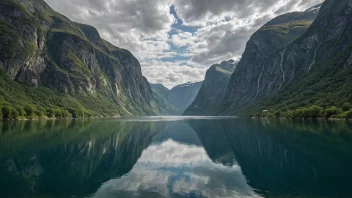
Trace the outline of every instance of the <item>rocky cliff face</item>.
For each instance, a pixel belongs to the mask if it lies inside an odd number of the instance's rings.
[[[184,115],[210,115],[214,112],[213,105],[217,103],[222,97],[224,93],[229,82],[230,78],[238,63],[239,62],[232,60],[224,61],[220,64],[216,64],[210,67],[206,74],[205,79],[199,91],[197,96],[193,102],[184,113]]]
[[[309,28],[301,37],[283,48],[285,54],[281,53],[282,56],[274,55],[268,59],[269,70],[266,69],[263,73],[264,78],[270,76],[277,76],[279,72],[276,70],[270,70],[270,68],[277,68],[282,66],[282,74],[280,79],[282,84],[282,89],[276,94],[253,105],[251,111],[257,111],[263,108],[269,108],[282,111],[293,110],[303,107],[308,107],[314,105],[318,105],[324,108],[328,108],[332,106],[339,107],[344,109],[343,104],[352,102],[352,86],[351,82],[352,72],[352,65],[351,61],[352,53],[352,22],[351,18],[352,14],[352,2],[349,0],[336,1],[332,0],[326,0],[321,7],[320,12],[313,24]],[[270,84],[262,81],[257,95],[266,95],[265,92],[273,88]],[[340,116],[347,118],[352,116],[352,111],[348,112]],[[279,58],[282,64],[278,64]]]
[[[169,111],[167,111],[168,115],[182,115],[185,110],[189,107],[196,97],[200,88],[202,84],[202,82],[197,82],[195,83],[188,83],[176,86],[170,90],[160,84],[157,84],[151,85],[153,92],[156,93],[158,98],[162,98],[165,104],[168,104],[166,105],[160,105],[165,109],[169,109]],[[168,105],[168,108],[163,107]]]
[[[219,113],[229,114],[256,100],[259,100],[265,96],[276,92],[288,83],[293,81],[304,72],[309,70],[309,66],[312,62],[315,54],[316,45],[315,43],[317,36],[312,34],[303,45],[298,44],[297,38],[303,34],[311,24],[319,12],[319,5],[304,12],[298,12],[286,14],[278,17],[269,22],[252,35],[246,46],[244,53],[231,78],[223,99]],[[299,54],[292,53],[293,49],[301,48],[299,46],[307,48]],[[297,56],[305,57],[305,60],[296,61]],[[298,69],[288,61],[295,61],[295,65],[299,65]],[[291,47],[286,47],[289,43]]]
[[[81,106],[101,114],[120,115],[154,115],[158,113],[149,84],[142,74],[139,62],[129,51],[114,46],[100,38],[98,31],[91,26],[75,23],[53,10],[42,0],[6,0],[0,2],[0,68],[5,71],[6,76],[19,83],[29,85],[33,87],[47,87],[69,95],[77,99]],[[111,106],[110,110],[101,110],[100,105],[90,105],[86,103],[102,103],[106,106]]]

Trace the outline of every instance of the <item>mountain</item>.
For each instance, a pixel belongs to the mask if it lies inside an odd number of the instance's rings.
[[[200,88],[202,84],[202,82],[197,82],[195,83],[188,83],[179,85],[175,87],[170,90],[160,84],[151,84],[152,89],[155,94],[159,99],[158,101],[164,101],[158,103],[164,104],[160,106],[164,108],[162,109],[168,109],[168,115],[180,115],[189,107],[196,97]]]
[[[232,75],[222,100],[212,108],[217,110],[212,114],[230,115],[246,113],[246,109],[256,102],[261,101],[263,97],[275,94],[288,84],[293,82],[303,73],[308,70],[309,65],[311,64],[314,57],[315,49],[307,50],[299,54],[291,54],[290,49],[286,46],[292,46],[307,34],[309,28],[317,16],[321,5],[317,5],[303,12],[297,12],[285,14],[277,17],[266,24],[253,34],[247,43],[246,47],[241,59]],[[297,61],[296,64],[300,66],[300,69],[286,63],[289,61],[294,61],[299,56],[305,57],[306,61]],[[314,48],[315,37],[309,37],[305,47]],[[299,48],[299,46],[295,46],[292,48]]]
[[[230,78],[238,63],[238,61],[231,60],[225,61],[219,64],[212,65],[206,74],[205,79],[199,91],[197,96],[193,102],[184,113],[184,115],[208,115],[215,110],[211,109],[212,105],[218,102],[222,97],[224,93],[229,82]]]
[[[0,108],[4,108],[0,117],[9,118],[57,117],[102,116],[155,115],[160,112],[148,82],[142,75],[140,64],[136,58],[127,50],[116,47],[101,38],[98,32],[94,27],[74,22],[50,8],[43,0],[1,0],[0,5],[0,91]]]
[[[164,111],[161,113],[164,115],[179,115],[183,113],[169,101],[169,96],[171,93],[171,91],[167,88],[165,87],[161,84],[151,84],[151,88],[158,104]]]
[[[345,0],[339,1],[327,0],[323,4],[317,18],[307,31],[301,37],[291,44],[285,47],[286,52],[282,59],[285,73],[292,75],[292,81],[288,81],[281,91],[256,103],[246,110],[252,114],[261,114],[265,108],[272,114],[276,116],[305,118],[326,117],[352,118],[352,84],[351,80],[352,76],[352,22],[351,18],[352,12],[352,6],[351,1]],[[272,56],[269,61],[269,64],[273,64],[277,56]]]
[[[290,43],[281,46],[273,53],[263,56],[262,53],[258,53],[254,56],[250,57],[246,54],[254,49],[249,47],[254,41],[249,41],[243,60],[239,64],[230,81],[225,97],[225,101],[221,108],[221,112],[226,114],[271,115],[296,118],[297,117],[302,118],[329,117],[352,118],[352,84],[351,80],[352,76],[352,22],[351,18],[352,12],[352,6],[351,1],[345,0],[338,1],[330,0],[326,0],[322,5],[319,14],[316,19],[308,29],[299,37]],[[260,62],[257,61],[253,62],[258,56],[262,57]],[[311,12],[318,9],[310,9],[305,12]]]

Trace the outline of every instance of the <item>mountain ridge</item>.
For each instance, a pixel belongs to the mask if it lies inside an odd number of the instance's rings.
[[[107,116],[157,115],[165,110],[160,109],[152,93],[151,88],[147,80],[143,75],[138,61],[129,50],[119,48],[100,38],[99,32],[91,26],[74,22],[52,9],[42,0],[32,0],[28,1],[16,0],[5,0],[0,2],[0,25],[2,29],[0,33],[0,62],[2,91],[3,95],[0,99],[0,106],[5,108],[1,115],[6,119],[23,118]],[[6,87],[18,90],[9,95]],[[31,92],[36,94],[27,94]]]
[[[229,81],[232,74],[236,68],[238,61],[231,60],[227,61],[224,61],[219,64],[215,64],[210,67],[206,73],[204,82],[203,83],[195,99],[192,103],[186,110],[183,115],[207,115],[215,109],[211,109],[212,105],[217,103],[219,99],[220,100],[224,93],[227,85]]]
[[[159,98],[162,98],[163,102],[158,102],[162,105],[163,109],[169,109],[168,114],[171,115],[182,115],[184,112],[188,107],[194,100],[197,95],[200,88],[203,82],[202,80],[201,82],[197,82],[193,83],[190,82],[178,85],[169,90],[169,89],[165,87],[161,84],[151,84],[152,89],[154,93],[158,95]]]
[[[270,55],[266,57],[260,67],[253,69],[249,64],[239,65],[232,77],[222,104],[219,105],[220,109],[216,114],[258,116],[267,116],[297,118],[310,118],[323,117],[328,118],[332,117],[349,118],[352,116],[351,104],[352,100],[350,79],[351,75],[351,43],[352,39],[350,35],[352,24],[351,18],[352,12],[352,5],[350,1],[346,0],[338,1],[330,0],[326,0],[322,5],[316,18],[303,34],[285,45],[281,46]],[[252,68],[254,73],[248,81],[244,80],[246,68]]]

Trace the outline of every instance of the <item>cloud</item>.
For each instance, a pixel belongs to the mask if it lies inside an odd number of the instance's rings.
[[[180,84],[183,84],[189,82],[198,82],[204,80],[204,76],[207,69],[207,68],[202,67],[182,66],[178,66],[181,64],[175,63],[160,63],[165,65],[156,66],[152,66],[142,67],[142,71],[145,76],[147,76],[149,82],[154,83],[159,83],[169,88],[171,88]]]
[[[192,61],[202,65],[209,65],[233,58],[237,58],[241,56],[244,50],[246,43],[252,34],[271,19],[281,14],[293,11],[302,11],[312,6],[322,2],[322,0],[265,0],[261,1],[251,0],[220,0],[216,1],[208,0],[179,0],[174,2],[179,18],[183,20],[184,24],[199,26],[197,30],[192,36],[186,37],[182,36],[178,37],[175,34],[174,44],[187,44],[189,53],[193,54]]]
[[[259,1],[253,0],[125,0],[46,0],[49,5],[74,21],[91,25],[97,28],[101,36],[115,45],[129,50],[140,60],[143,73],[151,83],[161,83],[170,88],[176,85],[188,82],[202,81],[206,71],[212,64],[221,62],[228,59],[240,57],[244,50],[246,42],[255,31],[271,19],[280,14],[293,11],[302,11],[312,6],[322,2],[322,0],[265,0]]]
[[[92,1],[80,0],[63,0],[59,1],[55,0],[47,0],[47,3],[55,9],[75,21],[91,25],[97,28],[102,37],[107,40],[120,47],[131,50],[139,59],[150,58],[158,58],[158,54],[162,54],[166,49],[167,51],[170,47],[168,43],[169,38],[168,33],[171,29],[171,26],[175,21],[174,17],[170,13],[171,0],[145,0],[141,1],[133,0],[96,0]]]
[[[222,20],[226,17],[234,18],[239,19],[244,19],[251,18],[256,15],[260,15],[262,13],[272,12],[283,7],[285,7],[286,12],[291,11],[295,11],[304,9],[322,2],[322,0],[260,0],[262,1],[254,0],[187,0],[178,0],[174,2],[177,12],[179,16],[186,24],[191,25],[203,25],[212,22]]]

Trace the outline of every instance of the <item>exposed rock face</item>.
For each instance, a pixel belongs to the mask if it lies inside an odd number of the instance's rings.
[[[53,10],[42,0],[7,0],[0,2],[0,66],[10,78],[18,82],[34,86],[44,86],[70,95],[77,98],[82,95],[91,97],[98,101],[102,98],[118,110],[108,113],[118,115],[156,115],[159,111],[155,104],[149,83],[142,75],[139,61],[128,51],[114,46],[100,38],[98,31],[91,26],[75,23]],[[84,101],[82,106],[86,106]],[[90,109],[95,111],[98,109]]]
[[[197,82],[195,83],[188,83],[179,85],[169,90],[167,88],[160,84],[152,85],[152,87],[153,91],[165,99],[166,102],[170,104],[169,105],[170,107],[171,105],[173,110],[168,114],[177,115],[182,115],[185,110],[189,107],[196,97],[201,86],[203,82]],[[176,112],[175,110],[174,108],[176,108]]]
[[[301,40],[297,38],[303,34],[311,24],[319,12],[319,5],[304,12],[296,12],[283,15],[276,18],[266,24],[255,33],[251,37],[247,44],[244,54],[231,78],[224,96],[222,107],[219,113],[230,114],[255,100],[259,100],[263,97],[276,92],[281,89],[284,85],[293,81],[303,73],[307,71],[313,59],[317,45],[316,42],[319,36],[315,34],[309,34],[305,33],[307,39],[303,44]],[[300,53],[294,52],[300,48]],[[302,57],[305,60],[298,59]],[[314,29],[314,26],[309,29]],[[319,57],[320,53],[316,55]]]
[[[222,97],[224,93],[229,82],[230,78],[238,63],[238,61],[231,60],[227,61],[223,61],[221,64],[216,64],[210,67],[206,74],[205,79],[199,91],[197,96],[193,102],[184,113],[184,115],[210,115],[214,112],[213,105],[217,103]]]

